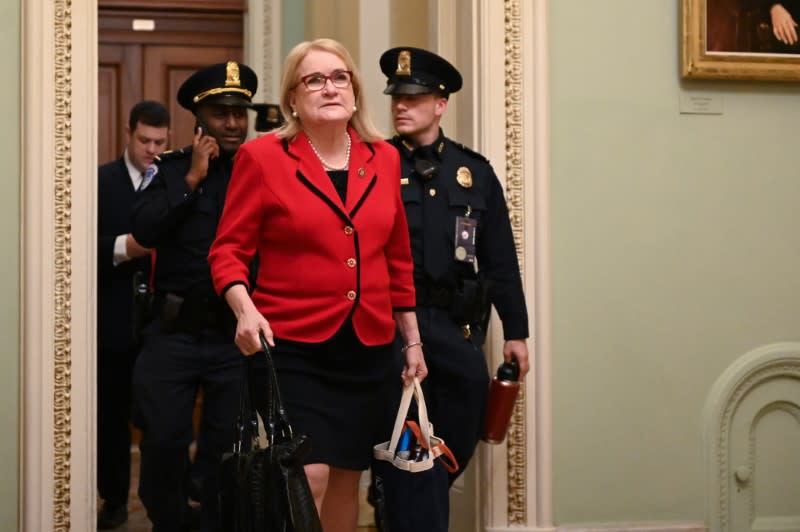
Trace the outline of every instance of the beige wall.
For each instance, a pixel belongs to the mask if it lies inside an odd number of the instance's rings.
[[[17,530],[18,524],[19,415],[19,297],[20,275],[19,263],[20,201],[20,85],[19,81],[20,65],[20,1],[14,0],[0,3],[0,49],[5,50],[0,56],[0,72],[5,73],[6,83],[0,85],[0,123],[4,124],[0,131],[0,158],[3,168],[3,192],[0,196],[0,246],[3,250],[2,273],[0,277],[0,292],[3,296],[0,305],[0,335],[3,347],[0,359],[0,426],[2,430],[0,437],[0,530]]]
[[[344,44],[357,64],[360,62],[359,29],[359,15],[358,0],[305,0],[305,38],[309,40],[324,37],[334,38]]]
[[[798,85],[748,82],[680,82],[678,66],[679,2],[628,0],[598,2],[559,0],[550,2],[552,163],[554,478],[557,523],[675,520],[703,521],[704,515],[702,408],[713,382],[734,359],[759,345],[800,339],[800,150],[795,149],[800,112]],[[724,101],[723,115],[679,115],[679,95],[708,90]]]

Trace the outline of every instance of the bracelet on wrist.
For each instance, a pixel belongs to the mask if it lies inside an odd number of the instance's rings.
[[[409,348],[417,346],[422,347],[423,343],[420,341],[414,341],[416,342],[411,342],[402,346],[401,351],[401,352],[405,353]]]

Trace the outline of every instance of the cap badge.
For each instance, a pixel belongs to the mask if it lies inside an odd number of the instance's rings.
[[[411,76],[411,52],[407,50],[403,50],[399,52],[397,69],[395,73],[396,75],[407,76]]]
[[[239,66],[235,61],[228,61],[226,67],[226,76],[225,87],[237,87],[241,86]]]
[[[467,189],[472,187],[473,183],[471,172],[467,167],[461,166],[457,171],[456,175],[456,179],[459,185]]]

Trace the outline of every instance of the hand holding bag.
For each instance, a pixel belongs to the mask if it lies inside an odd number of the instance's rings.
[[[373,446],[374,459],[372,463],[373,483],[371,490],[371,499],[376,508],[376,518],[382,532],[408,532],[424,530],[428,532],[447,532],[449,517],[449,482],[448,471],[455,472],[459,466],[443,440],[433,435],[433,426],[429,421],[420,381],[416,378],[404,389],[390,441]],[[419,423],[407,419],[412,398],[416,399]],[[406,449],[405,439],[414,440]]]
[[[323,532],[320,521],[303,466],[303,459],[309,451],[311,442],[306,435],[294,435],[281,400],[277,377],[268,345],[262,335],[261,340],[266,358],[268,380],[265,427],[268,444],[265,448],[259,448],[257,420],[247,382],[249,378],[249,356],[245,367],[247,372],[243,379],[239,415],[237,419],[237,440],[233,452],[223,458],[223,492],[221,496],[221,513],[223,530],[235,532]],[[252,435],[252,450],[245,452],[242,448],[246,438],[244,427],[248,424]]]

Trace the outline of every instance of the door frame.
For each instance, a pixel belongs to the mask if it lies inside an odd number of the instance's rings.
[[[97,22],[97,0],[21,0],[23,53],[21,58],[22,108],[21,363],[20,530],[89,530],[94,527],[96,512],[95,342],[96,208],[96,176]],[[512,433],[513,445],[491,447],[483,467],[495,488],[482,496],[483,530],[552,530],[550,419],[550,283],[547,31],[547,0],[472,0],[468,8],[483,17],[473,17],[475,34],[468,71],[481,88],[470,102],[459,102],[478,116],[474,146],[496,161],[495,168],[507,187],[531,317],[533,371]],[[245,23],[246,32],[260,25],[251,19],[258,12],[264,23],[275,24],[278,0],[249,1],[259,6]],[[263,65],[273,65],[281,33],[275,31],[270,43],[256,54]],[[504,69],[499,78],[478,74],[497,67]],[[491,347],[496,361],[500,340],[496,334]],[[274,71],[269,66],[269,87],[275,88]],[[523,485],[510,483],[521,475],[528,480]],[[439,17],[437,28],[444,28],[447,17]]]

